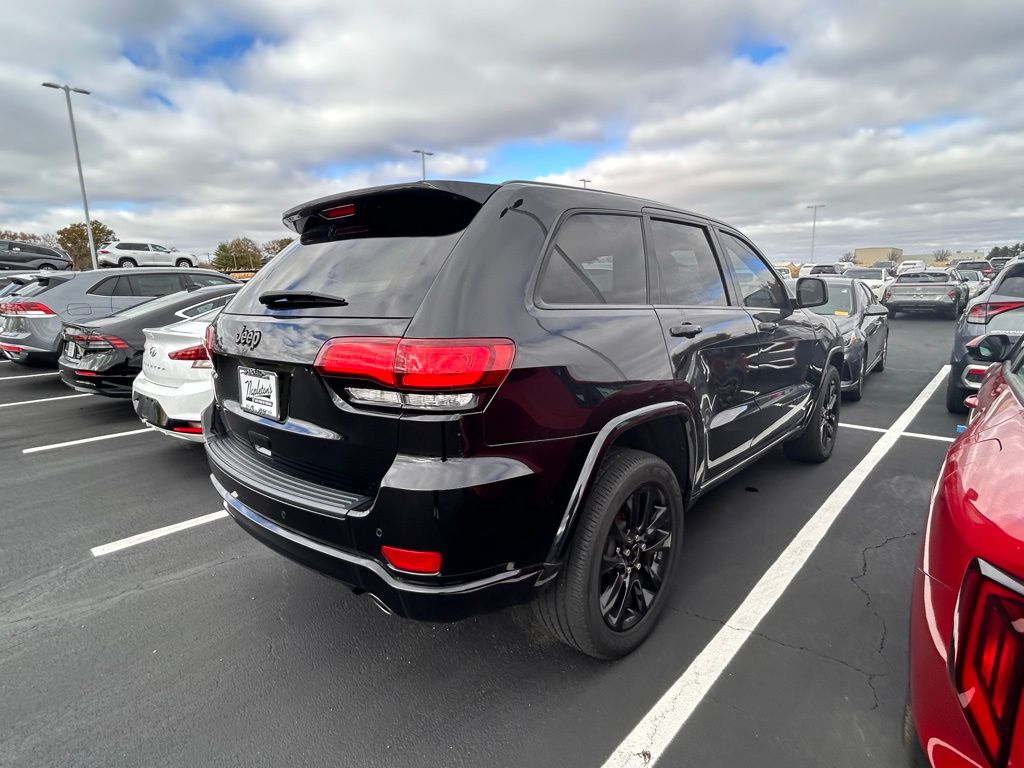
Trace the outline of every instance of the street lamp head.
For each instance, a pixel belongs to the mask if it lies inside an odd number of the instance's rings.
[[[45,82],[41,84],[43,85],[41,86],[51,88],[57,89],[61,89],[63,87],[62,86],[56,83],[50,82]]]
[[[92,93],[88,90],[87,90],[79,88],[70,88],[73,92],[82,94],[86,95],[90,95]]]

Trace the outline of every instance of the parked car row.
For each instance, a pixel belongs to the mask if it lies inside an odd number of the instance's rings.
[[[195,268],[198,264],[198,258],[195,254],[181,252],[156,243],[144,242],[108,241],[97,246],[97,264],[102,267],[112,267],[131,268],[143,266],[173,266],[181,268]],[[18,241],[0,240],[0,270],[71,270],[74,266],[73,259],[60,248]]]

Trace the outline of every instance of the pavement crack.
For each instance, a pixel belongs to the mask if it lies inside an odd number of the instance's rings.
[[[881,634],[876,651],[883,659],[887,666],[891,667],[885,654],[885,646],[888,635],[888,627],[885,619],[874,606],[872,597],[869,591],[861,585],[860,581],[868,575],[868,553],[885,547],[893,542],[917,536],[917,532],[909,532],[888,537],[880,543],[864,547],[861,551],[861,569],[860,573],[850,577],[850,581],[865,598],[866,605],[878,620],[881,626]]]
[[[760,638],[781,647],[800,652],[808,653],[821,659],[844,667],[864,677],[872,693],[873,699],[872,711],[879,707],[879,698],[875,683],[878,678],[888,677],[888,672],[875,672],[861,668],[843,659],[827,654],[806,646],[788,643],[756,630],[750,630],[734,626],[725,621],[701,615],[691,611],[679,610],[684,614],[740,632]]]

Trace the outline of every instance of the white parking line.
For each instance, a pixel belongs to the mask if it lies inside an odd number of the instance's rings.
[[[158,538],[229,516],[226,511],[221,510],[212,513],[135,535],[103,545],[95,547],[90,550],[93,557],[99,557]]]
[[[10,407],[48,402],[76,398],[88,397],[93,395],[87,393],[82,394],[64,395],[54,397],[0,404],[0,408]]]
[[[889,429],[856,424],[853,424],[845,422],[840,422],[840,427],[842,427],[859,430],[868,431],[879,433],[885,433]]]
[[[834,490],[765,573],[736,610],[708,644],[605,761],[603,768],[643,768],[655,764],[741,648],[793,580],[844,508],[875,467],[879,464],[917,414],[945,380],[949,369],[947,364],[942,369],[872,447],[861,461]]]
[[[932,440],[952,443],[957,438],[953,437],[934,435],[924,433],[910,432],[905,431],[900,433],[900,436]],[[878,433],[885,433],[890,431],[890,429],[840,422],[841,427]]]
[[[120,437],[153,432],[149,427],[134,430],[97,436],[42,446],[24,449],[22,451],[23,454],[29,454],[82,444],[112,439]]]
[[[59,372],[46,372],[48,373],[26,374],[0,377],[0,382],[4,381],[17,380],[28,378],[32,378],[52,376],[60,376]]]

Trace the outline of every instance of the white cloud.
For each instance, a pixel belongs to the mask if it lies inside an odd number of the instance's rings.
[[[116,0],[99,4],[44,0],[8,11],[0,87],[7,114],[0,124],[0,226],[45,232],[80,218],[66,117],[59,93],[38,87],[42,80],[61,79],[95,90],[75,103],[89,191],[97,215],[124,237],[152,237],[186,249],[210,250],[218,240],[244,233],[262,239],[281,235],[280,212],[303,200],[350,188],[419,177],[419,161],[409,150],[420,145],[438,152],[429,162],[429,175],[468,178],[488,173],[487,154],[502,143],[530,139],[607,143],[607,149],[580,167],[552,167],[548,179],[570,183],[587,176],[597,185],[693,208],[741,225],[771,253],[802,258],[810,248],[808,202],[826,202],[817,233],[821,259],[863,244],[891,244],[918,251],[940,246],[965,248],[1024,238],[1024,206],[1018,180],[1024,170],[1024,51],[1016,38],[1024,23],[1024,5],[983,0],[942,4],[916,0],[901,3],[719,0],[637,6],[610,0],[573,4],[501,1],[487,4],[238,0],[215,4],[190,0],[153,4]],[[742,43],[763,42],[786,48],[761,67],[735,54]],[[208,58],[212,44],[241,34],[258,41],[238,57]]]

